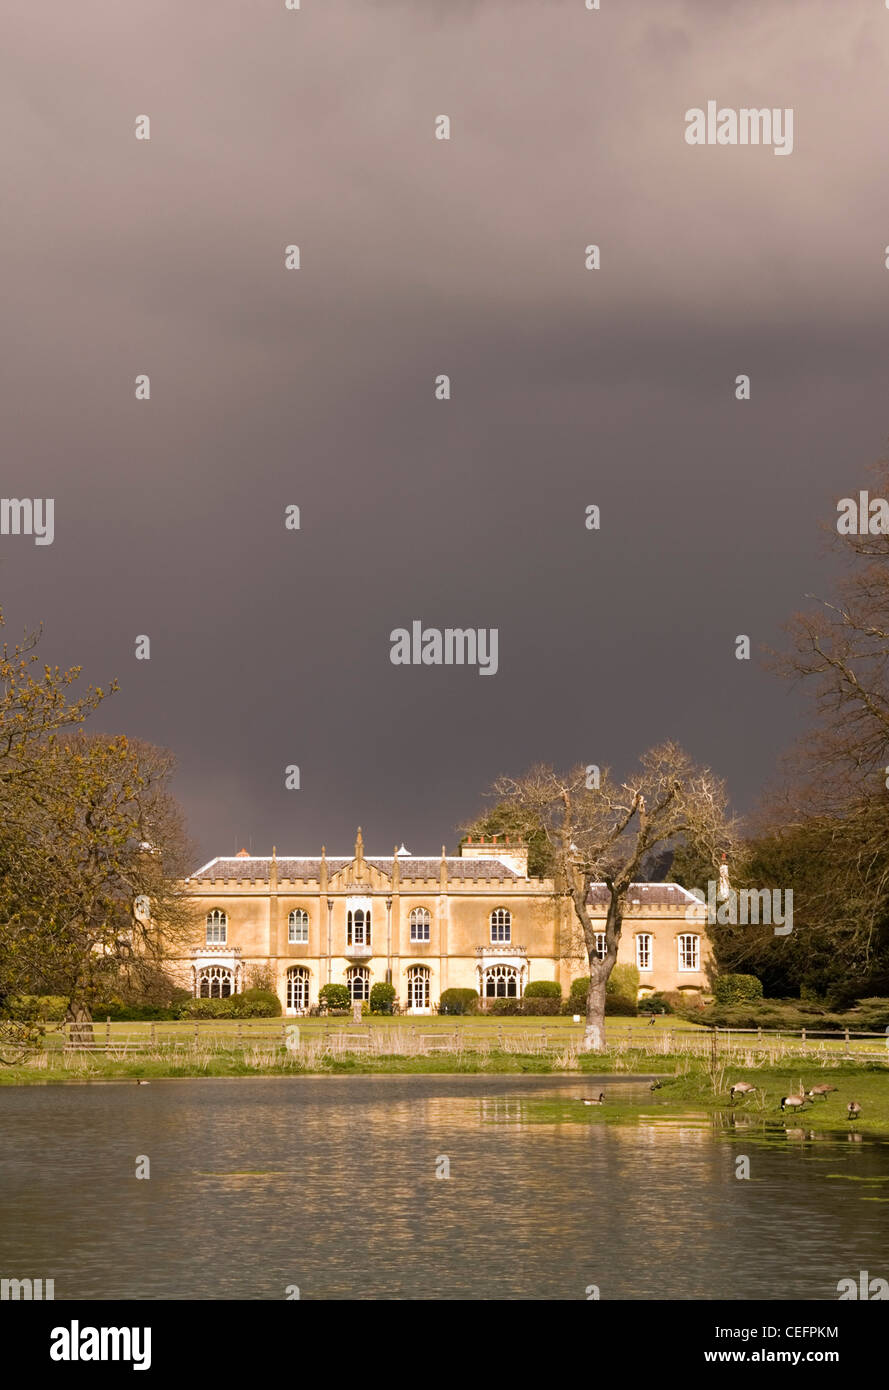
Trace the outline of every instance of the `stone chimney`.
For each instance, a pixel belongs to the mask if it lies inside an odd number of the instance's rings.
[[[504,834],[467,836],[460,846],[461,857],[471,859],[485,859],[494,858],[502,860],[510,868],[522,877],[528,877],[528,849],[526,844],[517,837]]]

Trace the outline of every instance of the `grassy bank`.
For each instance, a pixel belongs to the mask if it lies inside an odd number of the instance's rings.
[[[553,1102],[560,1120],[595,1123],[696,1111],[734,1117],[735,1123],[785,1124],[799,1129],[849,1130],[848,1102],[855,1099],[862,1108],[857,1127],[889,1135],[889,1068],[885,1055],[870,1061],[848,1061],[832,1050],[786,1046],[774,1040],[764,1044],[723,1042],[715,1053],[705,1037],[668,1031],[641,1039],[626,1029],[611,1029],[609,1047],[604,1054],[578,1054],[576,1037],[557,1038],[494,1026],[488,1036],[466,1032],[454,1042],[453,1029],[438,1036],[380,1029],[361,1045],[347,1034],[302,1036],[299,1051],[289,1052],[279,1040],[264,1038],[202,1038],[197,1045],[175,1049],[161,1044],[136,1054],[66,1052],[49,1048],[20,1064],[0,1068],[0,1085],[157,1081],[167,1078],[338,1075],[543,1075],[579,1077],[587,1075],[658,1076],[660,1085],[626,1100],[615,1089],[602,1106],[584,1107],[579,1100]],[[833,1094],[782,1115],[779,1100],[825,1082],[838,1088]],[[756,1086],[755,1092],[731,1102],[728,1088],[742,1079]]]

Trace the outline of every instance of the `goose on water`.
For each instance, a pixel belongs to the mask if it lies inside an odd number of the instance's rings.
[[[600,1105],[604,1103],[605,1095],[602,1091],[597,1098],[583,1100],[585,1105]]]

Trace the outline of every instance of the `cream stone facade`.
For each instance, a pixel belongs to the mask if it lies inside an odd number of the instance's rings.
[[[367,999],[374,982],[392,982],[402,1011],[431,1013],[445,988],[476,988],[483,1000],[520,997],[531,981],[559,981],[566,996],[572,979],[589,973],[586,960],[567,956],[571,934],[566,904],[555,898],[552,880],[527,876],[527,849],[502,835],[466,841],[457,856],[417,857],[403,847],[389,856],[365,855],[360,828],[352,856],[284,857],[251,857],[244,851],[233,857],[212,859],[187,881],[201,924],[199,940],[171,963],[181,983],[200,997],[224,997],[248,988],[253,967],[270,969],[286,1015],[300,1015],[318,1002],[319,990],[327,983],[347,983],[353,1001]],[[638,965],[641,995],[661,990],[708,991],[711,948],[701,921],[687,922],[686,911],[696,900],[678,884],[633,884],[617,960]],[[589,912],[604,923],[605,891],[593,886]]]

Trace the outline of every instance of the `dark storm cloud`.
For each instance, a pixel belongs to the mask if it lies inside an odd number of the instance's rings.
[[[805,594],[829,582],[817,524],[880,451],[887,431],[884,248],[889,240],[883,121],[889,17],[869,4],[608,4],[591,14],[579,3],[425,5],[324,3],[123,6],[109,2],[20,8],[6,29],[0,95],[4,143],[4,494],[56,497],[55,545],[0,540],[0,594],[12,629],[43,618],[52,659],[83,662],[91,680],[120,675],[123,688],[103,722],[172,747],[181,759],[180,791],[202,850],[342,848],[362,821],[369,846],[435,850],[494,775],[542,759],[625,765],[654,740],[673,735],[727,776],[737,800],[748,803],[795,731],[795,704],[772,678],[732,657],[737,632],[768,641]],[[432,626],[500,627],[500,672],[486,681],[470,670],[391,667],[388,633],[417,617]],[[687,146],[684,112],[713,98],[721,104],[795,108],[795,151]],[[432,400],[436,373],[452,375],[453,400]],[[151,374],[152,402],[133,400],[136,373]],[[302,507],[303,531],[284,532],[283,507]],[[303,791],[285,792],[283,767],[301,765]],[[752,375],[751,403],[733,400],[737,373]],[[602,506],[603,531],[584,531],[586,504]],[[283,247],[299,243],[303,269],[284,272]],[[152,662],[133,659],[137,634],[152,635]],[[602,270],[582,270],[587,243],[601,245]],[[151,116],[151,142],[133,139],[135,116]],[[451,117],[451,142],[433,140],[433,119]]]

